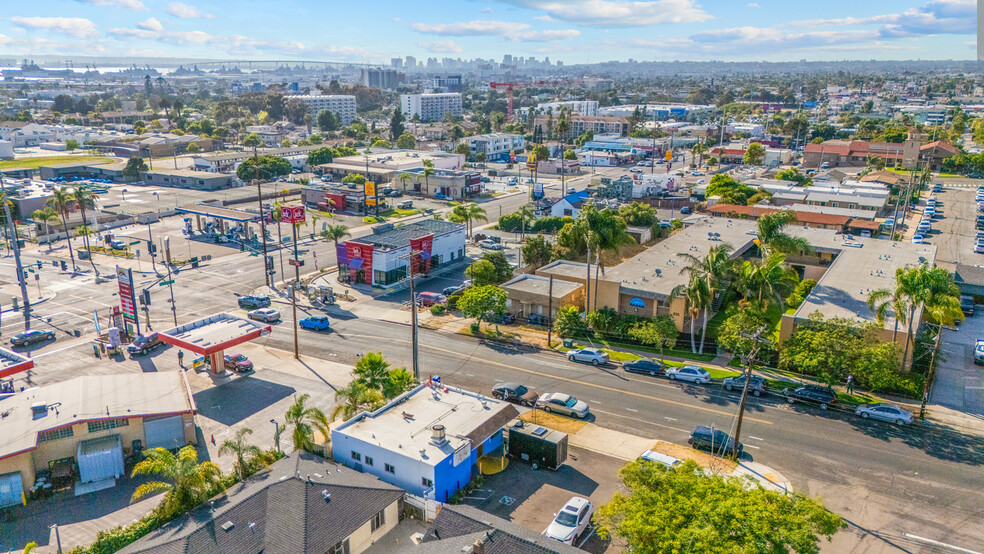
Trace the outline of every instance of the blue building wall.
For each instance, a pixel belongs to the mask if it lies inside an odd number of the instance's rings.
[[[441,502],[445,502],[458,490],[463,487],[471,480],[473,466],[477,465],[477,452],[473,447],[467,459],[462,461],[458,466],[453,466],[453,454],[434,466],[434,499]]]

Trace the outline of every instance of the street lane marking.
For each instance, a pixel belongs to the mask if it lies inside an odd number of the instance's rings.
[[[763,441],[764,439],[757,437],[749,435],[748,438],[755,440]]]
[[[975,551],[952,545],[908,533],[902,533],[905,537],[952,550],[969,554],[982,554],[982,553]]]
[[[691,431],[649,421],[621,414],[599,410],[594,410],[594,412],[625,419],[645,424],[647,426],[656,426],[687,434],[689,435]]]
[[[745,444],[747,445],[742,445],[747,448],[760,449],[760,447],[752,445],[751,445]]]
[[[664,416],[665,419],[672,421],[677,421],[677,419],[676,418],[672,418],[667,416]]]
[[[630,408],[626,408],[627,411],[629,411],[633,412],[638,413],[638,410]]]

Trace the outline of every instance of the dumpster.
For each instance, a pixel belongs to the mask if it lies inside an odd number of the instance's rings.
[[[574,348],[574,343],[573,339],[564,339],[563,342],[563,346],[566,348]]]
[[[565,462],[568,454],[568,434],[516,419],[503,428],[503,443],[506,454],[512,458],[530,462],[533,469],[547,468],[554,471]]]

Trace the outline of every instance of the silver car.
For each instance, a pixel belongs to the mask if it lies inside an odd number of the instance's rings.
[[[858,406],[855,414],[865,419],[876,419],[900,425],[907,425],[912,423],[914,419],[914,414],[896,405],[885,403]]]
[[[572,350],[567,353],[569,361],[580,362],[590,363],[595,366],[607,364],[610,360],[608,354],[596,348],[585,348],[577,350]]]
[[[693,365],[686,365],[681,367],[672,367],[667,370],[667,375],[670,380],[678,380],[692,382],[696,384],[705,384],[711,381],[711,375],[703,368]]]
[[[587,403],[569,395],[561,393],[548,393],[539,397],[536,402],[537,407],[547,412],[558,413],[581,419],[587,418],[589,411],[589,407]]]
[[[270,323],[279,321],[281,317],[279,311],[271,308],[261,308],[248,312],[248,318]]]

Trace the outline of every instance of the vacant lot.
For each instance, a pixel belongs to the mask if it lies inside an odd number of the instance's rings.
[[[44,165],[50,165],[74,162],[78,163],[89,162],[105,162],[110,163],[115,161],[111,158],[92,156],[84,156],[62,155],[63,156],[39,157],[24,158],[12,160],[0,161],[0,169],[21,168],[37,168]]]

